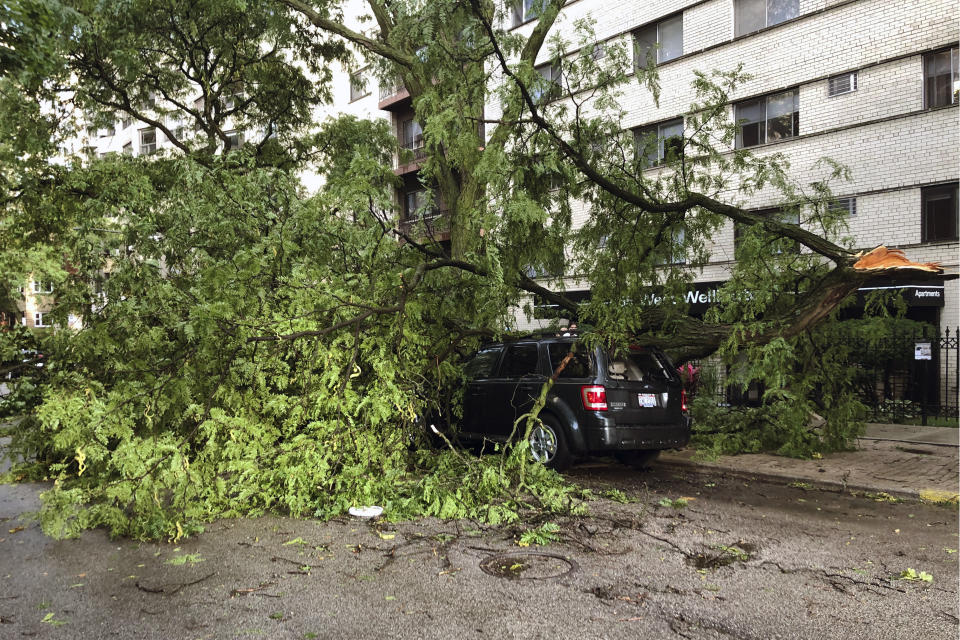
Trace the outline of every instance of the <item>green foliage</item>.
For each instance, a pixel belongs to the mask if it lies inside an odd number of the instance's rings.
[[[422,272],[410,247],[390,241],[369,203],[389,200],[382,151],[388,141],[382,124],[354,122],[352,131],[371,151],[355,145],[348,172],[329,163],[330,189],[311,197],[302,196],[299,180],[286,170],[259,166],[244,152],[211,163],[186,156],[148,161],[122,159],[75,170],[97,193],[73,227],[64,229],[59,240],[73,256],[74,270],[58,289],[58,305],[83,317],[83,330],[51,334],[43,347],[49,361],[42,386],[25,379],[17,387],[17,411],[27,414],[13,429],[13,452],[30,462],[17,466],[17,476],[53,478],[55,487],[44,494],[40,521],[51,536],[71,536],[91,527],[106,527],[112,534],[152,539],[188,536],[210,519],[279,511],[299,517],[333,517],[355,504],[381,504],[391,520],[421,515],[510,523],[531,509],[567,510],[576,504],[573,490],[555,473],[531,465],[526,453],[509,446],[502,457],[475,460],[451,451],[435,453],[409,446],[422,440],[416,416],[428,408],[422,390],[455,378],[457,368],[436,358],[453,337],[442,323],[425,322],[424,317],[459,318],[463,309],[477,305],[488,322],[505,311],[504,300],[492,305],[468,280],[440,271]],[[331,122],[314,140],[345,146],[343,122]],[[119,255],[102,250],[115,234],[137,250]],[[91,306],[93,282],[104,272],[105,305]],[[111,213],[118,200],[132,215],[119,221]],[[54,191],[50,202],[69,200],[71,194]]]
[[[591,287],[594,297],[577,311],[595,330],[589,341],[623,345],[637,335],[682,346],[685,304],[657,304],[650,288],[675,297],[709,258],[709,238],[728,218],[715,207],[675,205],[698,191],[744,199],[771,187],[823,237],[837,239],[845,223],[824,204],[843,169],[827,164],[811,198],[788,180],[782,157],[722,152],[716,141],[733,141],[727,96],[748,77],[741,70],[696,74],[684,154],[666,158],[661,170],[647,172],[621,124],[624,83],[636,81],[658,96],[656,68],[633,70],[628,46],[611,44],[602,58],[591,54],[597,38],[587,20],[575,24],[575,42],[537,41],[492,25],[487,10],[451,0],[393,3],[375,43],[344,28],[335,2],[306,17],[268,0],[134,0],[117,4],[77,0],[66,3],[25,2],[7,5],[0,50],[13,71],[0,79],[0,196],[5,214],[0,222],[0,302],[7,311],[30,273],[56,281],[55,318],[80,317],[84,328],[54,332],[39,341],[21,332],[0,333],[0,355],[14,359],[32,338],[48,364],[20,381],[3,410],[23,417],[11,430],[15,477],[52,479],[39,517],[46,532],[62,538],[95,526],[136,538],[179,539],[215,518],[281,512],[297,517],[335,517],[355,505],[381,504],[388,520],[426,515],[503,523],[538,513],[580,512],[582,495],[559,475],[531,462],[526,439],[547,396],[516,425],[516,443],[480,459],[426,449],[421,419],[456,395],[460,359],[484,337],[503,334],[541,285],[560,292],[574,281]],[[787,314],[827,271],[820,259],[793,251],[765,220],[748,228],[716,325],[732,329],[721,350],[739,385],[758,378],[768,385],[763,407],[738,422],[698,399],[698,428],[712,430],[715,451],[773,449],[792,456],[847,446],[861,407],[846,394],[841,358],[822,354],[826,338],[815,332],[753,344],[749,336],[779,335]],[[424,133],[425,154],[418,176],[434,205],[447,207],[450,242],[413,233],[399,238],[392,161],[397,142],[386,122],[343,117],[316,123],[313,113],[333,94],[330,68],[353,59],[350,40],[383,76],[403,80]],[[80,122],[103,126],[127,118],[158,129],[178,150],[150,156],[91,158],[81,154]],[[582,109],[544,99],[532,110],[516,80],[556,98],[532,64],[541,50],[562,65],[565,88],[584,95]],[[484,105],[496,92],[503,116],[481,136]],[[496,49],[513,78],[493,87],[488,72]],[[250,143],[236,150],[225,143],[227,127],[248,130]],[[573,199],[585,203],[590,219],[579,229],[573,224]],[[545,29],[557,15],[561,2],[551,1],[538,21]],[[828,421],[813,431],[803,426],[814,409]],[[323,188],[308,191],[305,175],[321,176]]]
[[[750,554],[737,546],[715,545],[712,548],[718,551],[725,556],[727,556],[732,560],[743,562],[745,562],[750,559]]]
[[[54,612],[49,612],[42,618],[41,622],[50,625],[54,627],[58,627],[67,624],[67,621],[56,619]]]
[[[793,339],[776,339],[765,345],[745,348],[734,356],[726,383],[744,389],[752,382],[761,382],[765,390],[759,406],[718,406],[716,397],[707,392],[697,396],[690,404],[694,418],[694,445],[711,455],[726,455],[740,453],[772,452],[792,457],[808,458],[824,453],[848,449],[862,432],[866,409],[853,389],[859,369],[854,364],[861,354],[852,335],[879,331],[884,322],[854,320],[827,322]],[[709,380],[701,384],[706,389],[717,388],[717,380]]]
[[[603,492],[602,496],[612,501],[624,504],[628,504],[635,501],[635,500],[618,489],[611,489]]]
[[[175,566],[193,565],[204,562],[204,559],[198,554],[182,554],[184,555],[174,556],[164,562],[167,564]]]
[[[689,505],[689,499],[680,497],[676,499],[664,498],[658,501],[658,505],[664,507],[676,509],[682,509]]]
[[[536,528],[522,532],[517,541],[517,545],[523,547],[527,547],[532,545],[545,546],[550,544],[559,540],[558,533],[560,529],[559,525],[551,522],[548,522]]]
[[[906,581],[932,583],[933,581],[933,575],[925,571],[917,571],[911,568],[908,568],[900,573],[896,579]]]

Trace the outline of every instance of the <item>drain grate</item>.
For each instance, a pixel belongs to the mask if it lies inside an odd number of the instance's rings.
[[[517,580],[528,580],[558,578],[569,574],[579,569],[579,565],[573,560],[565,556],[543,552],[523,552],[497,555],[486,558],[480,564],[480,569],[486,573],[496,577]]]

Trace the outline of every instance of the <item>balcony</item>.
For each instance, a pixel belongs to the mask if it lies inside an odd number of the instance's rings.
[[[399,176],[416,171],[420,168],[420,164],[426,159],[427,153],[421,139],[417,147],[403,145],[402,150],[412,152],[412,161],[406,153],[401,154],[408,157],[402,157],[398,158],[397,166],[394,169],[394,173]]]
[[[421,216],[400,221],[399,228],[401,233],[412,238],[430,239],[434,241],[448,240],[450,236],[450,221],[449,210],[436,209]]]
[[[401,81],[395,80],[396,81],[380,87],[379,96],[378,108],[382,110],[392,111],[396,111],[409,106],[410,96],[408,91]]]

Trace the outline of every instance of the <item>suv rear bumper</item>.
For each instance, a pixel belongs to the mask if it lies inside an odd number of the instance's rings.
[[[586,431],[587,443],[592,452],[624,451],[633,450],[656,450],[685,447],[688,443],[691,435],[691,417],[683,416],[680,422],[673,424],[619,425],[605,417],[600,419],[598,424]]]

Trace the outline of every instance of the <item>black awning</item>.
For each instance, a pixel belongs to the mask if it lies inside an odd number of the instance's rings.
[[[888,279],[879,278],[868,282],[857,291],[857,304],[863,307],[866,295],[873,291],[884,290],[900,294],[908,307],[944,307],[944,286],[942,282],[919,281],[900,278]],[[690,282],[682,300],[687,303],[690,315],[701,318],[706,310],[715,303],[717,291],[726,281]],[[549,318],[556,317],[559,311],[559,306],[550,303],[539,296],[535,296],[534,316],[538,318]],[[576,303],[588,301],[591,295],[590,290],[574,290],[563,293],[567,298]],[[651,288],[650,299],[654,304],[662,304],[663,300],[657,288]]]
[[[877,279],[866,283],[858,292],[858,302],[862,304],[866,295],[873,291],[882,291],[899,292],[907,306],[916,307],[944,307],[944,284],[940,282],[919,281],[900,278],[892,279]]]

